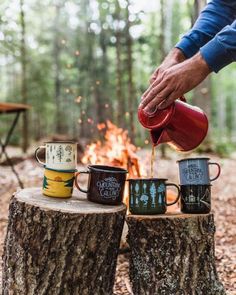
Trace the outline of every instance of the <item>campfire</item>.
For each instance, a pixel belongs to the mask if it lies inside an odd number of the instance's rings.
[[[105,122],[107,123],[98,124],[97,127],[99,131],[104,133],[104,141],[99,140],[87,146],[87,148],[84,156],[82,159],[82,163],[87,164],[91,163],[94,164],[110,165],[124,168],[128,170],[129,177],[136,178],[140,177],[144,171],[141,171],[140,166],[139,159],[137,155],[138,148],[132,143],[128,135],[128,131],[118,127],[109,121]]]

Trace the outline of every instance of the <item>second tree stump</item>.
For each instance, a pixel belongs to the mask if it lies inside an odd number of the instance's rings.
[[[156,295],[160,294],[169,295],[217,295],[226,294],[223,286],[219,280],[215,266],[214,245],[214,238],[215,228],[213,214],[199,215],[175,214],[164,214],[166,215],[144,216],[130,215],[126,218],[129,227],[128,236],[128,242],[131,250],[130,263],[130,277],[133,289],[134,295]]]

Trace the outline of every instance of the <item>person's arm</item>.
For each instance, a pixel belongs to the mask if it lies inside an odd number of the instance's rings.
[[[198,52],[200,48],[213,38],[221,29],[228,25],[232,23],[236,17],[236,0],[213,0],[209,2],[202,12],[191,30],[186,34],[183,37],[170,52],[166,57],[159,67],[155,70],[150,79],[151,85],[161,73],[167,69],[174,65],[178,64],[191,57]]]
[[[200,49],[201,54],[204,59],[212,71],[217,72],[227,65],[235,61],[236,61],[236,19],[231,26],[227,26],[221,31],[211,40],[205,45],[202,47]]]
[[[153,76],[155,78],[152,84],[143,95],[140,105],[146,112],[151,112],[153,108],[157,106],[161,109],[167,107],[176,99],[195,87],[206,78],[211,71],[217,72],[227,65],[236,60],[236,0],[229,1],[215,0],[208,4],[206,9],[201,13],[200,17],[190,33],[184,36],[182,40],[177,45],[177,49],[181,51],[187,59],[168,67],[162,71],[157,70]],[[209,10],[209,8],[217,6],[219,10]],[[228,20],[232,20],[231,24]]]
[[[180,49],[184,54],[187,59],[191,57],[198,52],[200,48],[210,41],[218,32],[228,25],[232,24],[236,17],[236,0],[213,0],[207,4],[207,5],[200,15],[193,27],[188,33],[184,35],[182,39],[177,43],[175,47]]]
[[[224,67],[234,61],[236,61],[236,19],[231,25],[224,28],[211,40],[207,44],[200,48],[200,51],[192,57],[179,64],[175,65],[164,71],[160,77],[156,79],[152,88],[146,93],[141,103],[140,107],[149,112],[156,106],[161,109],[165,108],[171,104],[174,100],[191,90],[204,80],[211,71],[217,72]]]

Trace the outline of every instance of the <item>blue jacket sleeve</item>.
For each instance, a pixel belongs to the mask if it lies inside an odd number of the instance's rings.
[[[227,65],[234,61],[236,61],[236,19],[231,26],[227,26],[220,32],[210,41],[200,49],[200,51],[203,57],[211,69],[215,72],[217,72]]]
[[[230,45],[229,51],[234,43],[235,45],[235,32],[234,25],[227,27],[227,25],[231,25],[236,18],[236,0],[212,0],[201,13],[199,17],[191,30],[185,35],[183,37],[179,43],[177,43],[176,47],[182,50],[186,57],[188,58],[192,56],[199,51],[199,49],[212,39],[215,35],[225,27],[226,27],[221,33],[223,34],[215,39],[219,42],[223,43],[225,39],[232,38],[234,37],[234,40],[229,41]],[[206,56],[207,46],[202,50],[202,54]],[[211,45],[211,54],[213,54],[212,49],[213,49]],[[225,45],[227,48],[227,43]],[[218,38],[220,38],[220,42]],[[223,44],[220,45],[224,46]]]

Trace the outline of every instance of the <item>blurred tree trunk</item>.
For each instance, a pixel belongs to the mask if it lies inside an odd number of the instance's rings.
[[[166,22],[164,6],[164,0],[161,0],[160,3],[160,34],[159,36],[160,52],[161,61],[163,61],[166,55],[165,46],[165,34],[164,36]],[[161,146],[161,156],[162,158],[166,158],[166,146],[167,145],[163,144]]]
[[[121,31],[119,27],[119,25],[116,29],[115,35],[116,39],[116,100],[117,98],[116,104],[118,108],[117,109],[117,120],[118,126],[124,128],[125,126],[125,122],[124,115],[126,111],[125,106],[125,101],[124,97],[122,93],[122,79],[121,58]],[[115,19],[119,24],[120,18],[120,11],[121,11],[120,7],[119,0],[116,0],[116,4]]]
[[[60,41],[60,26],[59,19],[60,21],[61,4],[57,3],[55,5],[56,13],[55,11],[54,28],[54,40],[53,53],[55,69],[54,84],[54,93],[56,112],[55,117],[56,115],[55,122],[55,129],[56,133],[62,133],[63,129],[62,122],[61,101],[61,88],[60,73],[61,69],[60,62],[60,54],[61,50]]]
[[[91,14],[90,0],[82,0],[81,3],[81,20],[83,21],[84,33],[81,43],[83,43],[83,47],[86,48],[80,56],[80,67],[78,68],[79,74],[82,74],[82,78],[80,82],[80,86],[83,90],[83,98],[81,106],[81,117],[82,121],[80,131],[80,136],[88,138],[92,135],[92,129],[90,124],[88,124],[88,119],[90,119],[94,122],[97,122],[98,118],[98,102],[99,96],[100,91],[96,84],[97,76],[97,62],[95,62],[94,52],[97,48],[97,44],[95,42],[95,35],[91,28],[91,22],[90,12]],[[80,29],[77,33],[80,34]],[[81,47],[82,48],[81,44],[77,44]]]
[[[220,137],[222,142],[223,142],[226,140],[227,134],[226,129],[227,131],[226,124],[226,101],[224,95],[223,96],[220,92],[219,95],[217,97],[217,107],[218,105],[217,112],[217,125],[219,132]]]
[[[109,102],[108,97],[108,68],[107,45],[107,39],[106,30],[104,29],[104,25],[106,21],[106,14],[104,14],[104,10],[102,7],[103,0],[101,3],[99,0],[99,19],[101,31],[99,35],[99,45],[101,49],[102,54],[101,63],[97,70],[98,74],[96,78],[95,76],[96,83],[98,115],[97,122],[100,123],[105,122],[107,119],[111,119],[112,114],[110,110]],[[106,103],[109,107],[109,109],[107,108],[106,107]]]
[[[129,117],[130,133],[130,137],[133,143],[135,139],[135,135],[134,114],[134,106],[135,108],[134,102],[136,101],[134,85],[133,76],[133,69],[132,48],[132,44],[133,46],[132,38],[130,34],[130,26],[131,26],[129,17],[130,15],[129,10],[130,0],[127,0],[126,13],[126,37],[127,57],[127,62],[128,82],[128,105]]]
[[[21,44],[20,48],[21,56],[21,74],[22,72],[21,81],[21,96],[22,102],[23,104],[27,104],[28,100],[27,85],[27,78],[26,74],[27,70],[27,60],[26,55],[27,57],[26,48],[26,40],[25,42],[26,36],[25,16],[24,7],[24,0],[20,0],[20,16],[21,36]],[[23,152],[26,152],[29,144],[29,135],[28,128],[29,124],[28,119],[28,113],[24,111],[23,116],[23,139],[22,146]]]
[[[211,77],[209,76],[200,84],[193,90],[193,97],[192,101],[193,105],[195,105],[201,108],[206,114],[208,118],[209,122],[211,122],[211,98],[212,94],[211,87]],[[203,8],[204,8],[206,4],[206,0],[194,0],[194,7],[193,12],[191,16],[192,26],[193,26]],[[204,142],[203,149],[207,149],[211,148],[211,128],[209,128],[208,134]]]

